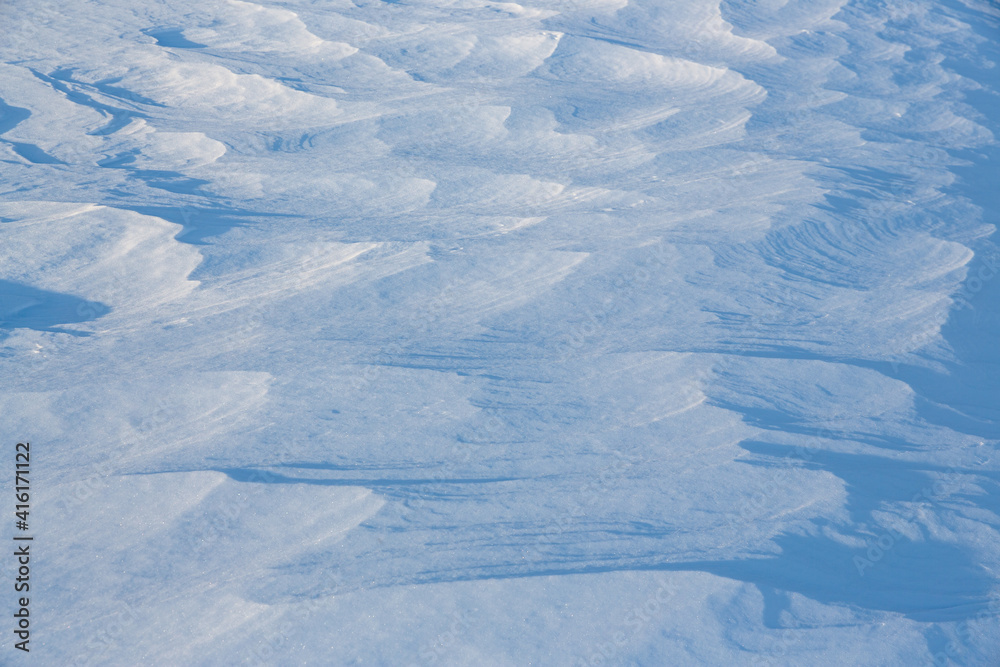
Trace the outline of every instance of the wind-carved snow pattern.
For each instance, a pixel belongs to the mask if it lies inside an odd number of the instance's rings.
[[[998,12],[986,1],[628,0],[487,1],[118,3],[0,8],[7,35],[0,44],[0,421],[6,434],[42,447],[34,483],[48,541],[37,650],[47,664],[354,664],[991,664],[1000,658],[997,510],[999,253],[994,242]]]

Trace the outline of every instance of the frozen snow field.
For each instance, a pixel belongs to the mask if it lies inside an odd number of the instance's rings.
[[[1000,92],[1000,4],[991,0],[145,0],[0,2],[0,430],[3,458],[0,665],[82,666],[293,665],[1000,666]],[[30,443],[30,467],[16,468],[16,443]]]

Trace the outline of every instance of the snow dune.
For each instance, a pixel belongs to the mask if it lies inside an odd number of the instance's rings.
[[[1000,660],[998,326],[1000,255],[996,247],[997,7],[983,0],[765,0],[634,0],[335,2],[217,0],[167,3],[109,1],[0,7],[6,35],[0,46],[0,431],[35,446],[33,527],[38,553],[32,658],[42,664],[698,664],[991,665]],[[28,660],[3,638],[4,664]]]

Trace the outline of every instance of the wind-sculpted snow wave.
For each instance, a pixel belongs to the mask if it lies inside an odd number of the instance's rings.
[[[0,8],[6,32],[0,51],[0,424],[45,452],[34,482],[49,541],[36,649],[45,664],[293,664],[993,664],[1000,642],[998,407],[997,110],[1000,13],[984,0],[791,0],[787,2],[612,0],[309,3],[303,1],[107,2]]]

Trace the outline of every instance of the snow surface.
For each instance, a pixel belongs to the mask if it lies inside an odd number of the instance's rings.
[[[0,430],[12,464],[14,442],[32,441],[32,654],[13,649],[13,558],[0,559],[8,626],[0,627],[2,664],[87,665],[371,664],[508,665],[1000,665],[1000,251],[997,247],[1000,7],[991,0],[527,0],[519,4],[486,0],[42,1],[0,4]],[[3,477],[3,510],[13,512],[13,478]]]

